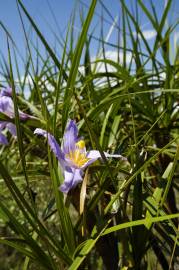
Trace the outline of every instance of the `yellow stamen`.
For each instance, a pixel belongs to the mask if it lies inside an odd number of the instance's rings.
[[[80,150],[81,149],[76,149],[75,151],[71,152],[67,155],[65,156],[68,158],[78,167],[81,167],[90,159],[86,158],[86,157],[85,153],[81,153]]]
[[[85,148],[85,144],[84,140],[81,140],[77,142],[76,145],[77,146],[81,149]]]

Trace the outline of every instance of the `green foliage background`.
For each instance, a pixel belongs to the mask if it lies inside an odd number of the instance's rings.
[[[82,28],[76,43],[73,28],[75,16],[71,17],[65,39],[57,39],[57,43],[64,50],[60,59],[56,56],[55,49],[50,46],[26,8],[24,2],[18,0],[17,4],[26,42],[27,57],[24,63],[25,77],[21,79],[18,62],[19,54],[12,37],[1,21],[1,25],[7,36],[8,59],[1,59],[1,72],[7,84],[12,87],[15,112],[15,122],[17,129],[17,140],[6,133],[10,142],[8,146],[0,146],[0,261],[1,269],[71,269],[177,269],[178,261],[178,207],[179,147],[179,115],[178,111],[179,91],[179,50],[175,47],[174,62],[170,58],[171,37],[179,21],[166,27],[166,21],[173,0],[168,0],[160,20],[156,16],[155,6],[152,5],[153,14],[149,12],[143,1],[136,1],[136,10],[142,13],[151,24],[157,33],[153,47],[150,47],[142,32],[137,16],[133,15],[124,0],[120,0],[122,30],[118,29],[123,44],[113,44],[113,49],[119,57],[122,52],[123,59],[118,62],[107,58],[105,44],[109,45],[103,34],[103,20],[101,16],[101,35],[98,39],[99,43],[99,51],[94,61],[91,57],[90,49],[93,32],[90,27],[94,14],[97,0],[92,0],[87,16],[79,12]],[[69,118],[75,119],[78,124],[80,135],[85,138],[87,149],[97,149],[101,152],[102,160],[97,162],[86,171],[83,183],[69,193],[66,198],[59,190],[59,186],[64,180],[57,161],[43,139],[33,134],[35,128],[40,127],[51,132],[61,144],[66,124]],[[35,34],[46,50],[46,57],[42,56],[40,51],[28,37],[28,33],[24,26],[24,18],[28,19]],[[126,157],[128,161],[104,159],[103,150],[112,153],[119,153]],[[23,123],[19,121],[18,108],[36,117]],[[128,51],[131,53],[131,60],[128,65],[127,58]],[[1,112],[0,120],[8,120]],[[18,75],[18,85],[14,77],[14,73]],[[132,47],[127,46],[129,37]],[[161,57],[160,61],[157,56],[160,51]],[[19,95],[14,91],[19,88]],[[136,35],[131,29],[136,29]]]

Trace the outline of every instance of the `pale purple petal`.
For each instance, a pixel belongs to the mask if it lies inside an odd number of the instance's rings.
[[[14,136],[16,136],[16,127],[13,123],[4,121],[0,121],[0,131],[1,131],[6,128],[8,129],[10,133]],[[8,144],[8,142],[5,136],[1,133],[0,134],[0,143],[3,144]]]
[[[51,149],[59,161],[62,167],[64,167],[64,162],[65,162],[64,158],[64,154],[61,150],[58,143],[57,142],[53,135],[52,135],[46,131],[42,129],[38,128],[36,130],[35,128],[34,134],[38,134],[43,136],[47,138],[48,139],[48,143]]]
[[[71,169],[67,171],[66,169],[64,172],[64,183],[60,186],[60,190],[64,193],[68,193],[70,189],[74,188],[75,186],[83,180],[82,176],[83,172],[81,169],[69,168]]]
[[[19,116],[21,120],[25,120],[29,118],[33,118],[33,117],[27,114],[22,112],[22,111],[19,110]]]
[[[87,158],[94,159],[102,158],[100,152],[97,150],[92,150],[87,153]],[[126,158],[121,155],[117,154],[110,154],[106,152],[103,152],[106,158],[114,157],[115,158],[121,158],[126,160]]]
[[[0,134],[0,144],[7,145],[8,143],[7,139],[1,132]]]
[[[0,97],[4,96],[8,96],[11,97],[12,95],[12,88],[8,87],[3,89],[2,89],[0,93]]]
[[[76,146],[75,145],[78,140],[78,131],[75,121],[71,120],[70,120],[67,126],[64,134],[63,143],[63,150],[65,154],[67,154],[71,152],[72,151],[74,151]]]
[[[7,123],[6,121],[0,121],[0,131],[4,129],[6,127]]]
[[[8,122],[6,125],[6,126],[9,131],[13,136],[17,136],[16,128],[15,124]]]
[[[8,96],[2,95],[4,96],[0,96],[0,112],[1,112],[7,115],[8,117],[13,118],[14,118],[15,114],[14,113],[14,106],[12,98]],[[25,120],[29,118],[31,118],[31,116],[19,110],[19,115],[20,119]]]
[[[80,168],[84,169],[90,165],[91,164],[95,162],[96,160],[100,158],[101,160],[102,158],[100,152],[97,150],[92,150],[88,152],[87,153],[86,157],[90,159]],[[115,158],[119,158],[123,160],[127,160],[126,158],[120,155],[116,154],[108,154],[107,152],[103,152],[106,158],[114,157]]]
[[[1,112],[5,114],[11,118],[14,117],[14,106],[13,102],[11,98],[6,96],[2,96],[1,98],[0,96],[0,112]]]

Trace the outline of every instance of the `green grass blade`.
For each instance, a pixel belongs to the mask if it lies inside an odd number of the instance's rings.
[[[63,133],[68,119],[68,115],[70,110],[71,98],[72,97],[75,84],[76,77],[78,72],[79,63],[80,63],[81,56],[84,46],[85,43],[88,30],[89,27],[92,19],[96,4],[97,0],[92,0],[91,5],[89,10],[85,21],[79,38],[77,43],[72,61],[72,62],[66,88],[64,99],[64,104],[62,114],[62,131]]]
[[[104,235],[115,232],[115,231],[131,227],[135,226],[139,226],[144,225],[149,222],[153,223],[160,222],[168,220],[177,218],[179,217],[179,213],[175,214],[167,215],[156,217],[148,217],[144,219],[134,221],[126,222],[127,223],[117,225],[110,228],[107,228],[102,235]]]
[[[3,204],[4,203],[0,202],[0,206],[4,212],[11,221],[16,229],[16,231],[18,231],[20,235],[22,235],[26,242],[31,248],[38,257],[39,261],[45,268],[46,269],[54,269],[52,266],[51,262],[49,258],[43,251],[37,243],[30,235],[28,231],[22,226],[10,212]]]

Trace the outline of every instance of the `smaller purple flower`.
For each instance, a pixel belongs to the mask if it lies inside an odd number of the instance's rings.
[[[12,97],[12,88],[8,87],[7,88],[3,88],[0,93],[0,97],[3,96],[7,96]]]
[[[12,89],[10,88],[6,88],[2,90],[0,94],[0,112],[12,119],[14,118],[14,106],[12,98],[11,99],[12,93]],[[14,136],[16,136],[16,127],[13,123],[6,121],[0,121],[0,144],[8,144],[8,142],[6,138],[2,133],[2,131],[6,128],[8,129],[10,133]],[[31,117],[27,114],[26,114],[19,110],[19,116],[21,120],[25,120]]]
[[[0,121],[0,144],[2,144],[7,145],[8,143],[7,139],[3,133],[2,135],[2,132],[6,127],[10,133],[15,137],[16,137],[16,127],[13,123],[4,121]]]
[[[38,128],[34,131],[35,134],[39,134],[47,138],[48,143],[51,149],[57,158],[60,164],[63,171],[64,179],[64,183],[60,186],[60,190],[64,193],[68,193],[70,189],[74,188],[77,184],[83,180],[84,169],[94,162],[99,158],[101,158],[100,152],[96,150],[86,151],[85,142],[78,137],[78,130],[76,124],[73,120],[70,120],[66,128],[61,148],[60,147],[53,135],[42,129]],[[111,155],[105,152],[104,151],[105,158],[112,157],[127,159],[119,155]]]
[[[14,118],[14,106],[12,98],[11,99],[12,93],[12,89],[10,88],[6,88],[2,90],[0,94],[0,112],[5,114],[6,115],[10,118]],[[20,119],[24,119],[24,120],[30,117],[28,114],[24,113],[23,112],[19,110],[19,115]]]

